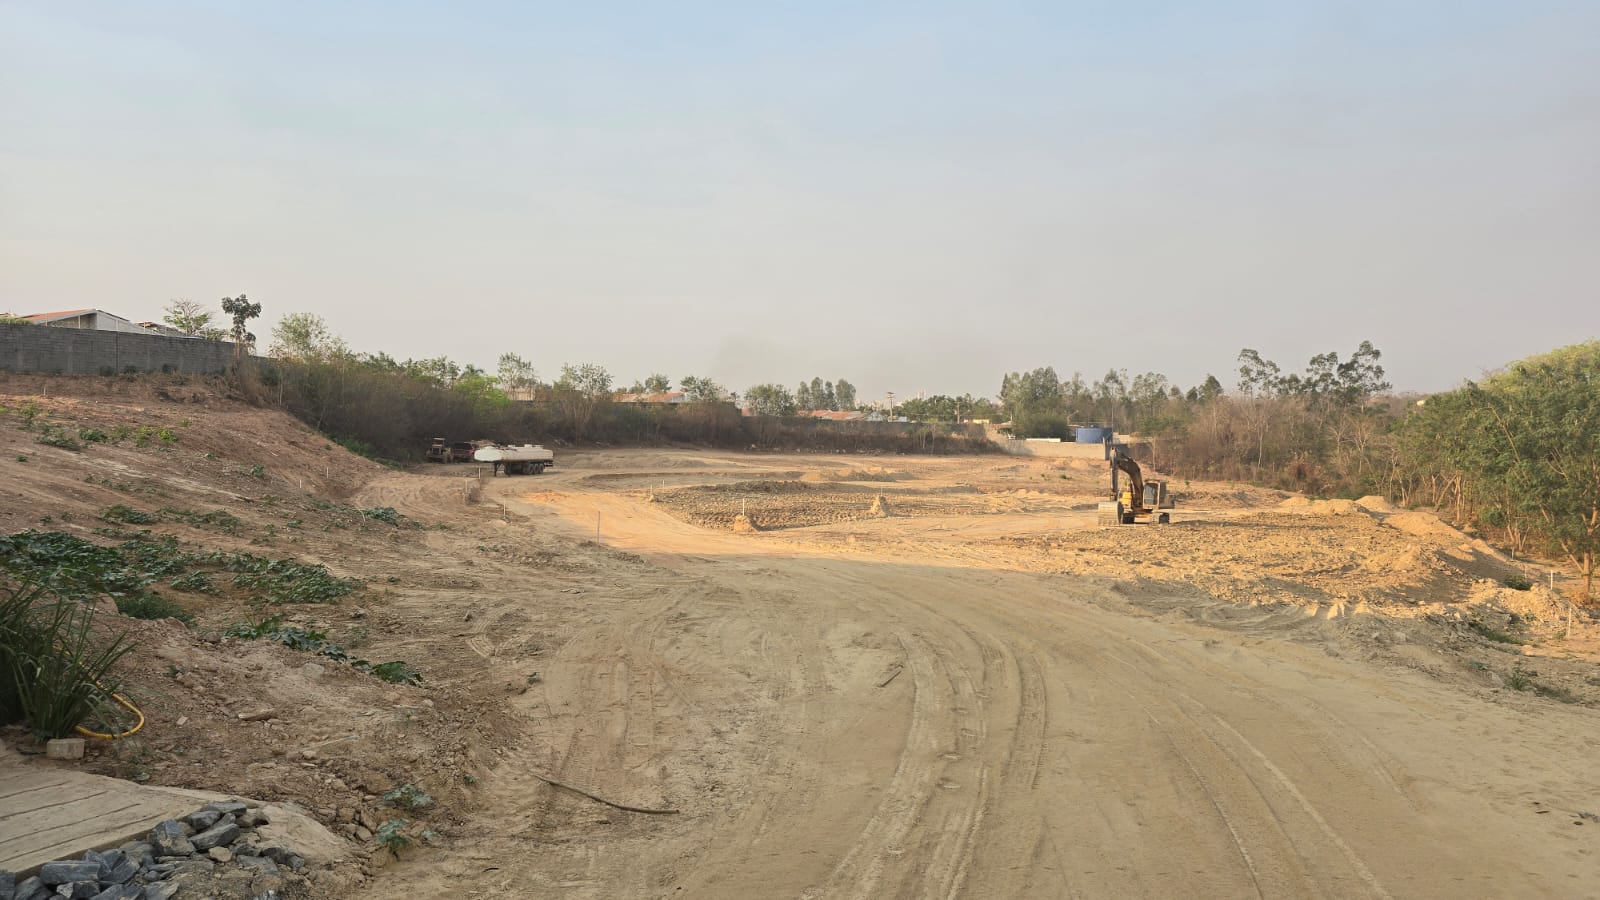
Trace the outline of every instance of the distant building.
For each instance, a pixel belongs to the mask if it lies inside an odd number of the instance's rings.
[[[867,419],[867,414],[862,412],[846,410],[811,410],[800,412],[801,416],[832,421],[858,421]]]
[[[615,398],[615,402],[626,403],[676,405],[688,402],[687,393],[679,391],[670,391],[666,392],[642,393],[618,393]]]
[[[33,314],[22,317],[34,324],[51,327],[70,328],[140,334],[157,334],[161,333],[132,321],[99,309],[78,309],[73,310]]]

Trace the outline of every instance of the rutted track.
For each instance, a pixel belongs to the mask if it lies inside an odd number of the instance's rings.
[[[592,622],[576,629],[544,665],[544,681],[515,702],[522,735],[491,777],[471,841],[406,884],[411,896],[513,893],[575,897],[1332,897],[1593,896],[1593,844],[1518,809],[1534,788],[1581,784],[1600,733],[1588,710],[1552,708],[1541,722],[1414,674],[1336,658],[1308,646],[1124,614],[1101,603],[1105,589],[1085,580],[1010,570],[958,547],[919,558],[894,540],[897,521],[878,522],[884,551],[808,540],[804,534],[740,536],[706,531],[566,474],[489,482],[484,498],[571,542],[591,536],[598,513],[606,546],[646,557],[650,575],[597,579]],[[621,802],[680,809],[673,817],[627,815],[550,788],[535,771]],[[471,644],[488,654],[513,636],[480,634]]]

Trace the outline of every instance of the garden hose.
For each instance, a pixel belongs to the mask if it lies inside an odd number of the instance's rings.
[[[80,725],[75,726],[75,730],[82,735],[93,738],[113,740],[129,737],[141,730],[145,723],[145,716],[138,708],[120,694],[108,691],[109,696],[131,712],[137,717],[137,721],[131,729],[118,733],[105,733],[97,732]],[[97,681],[95,685],[100,686]]]

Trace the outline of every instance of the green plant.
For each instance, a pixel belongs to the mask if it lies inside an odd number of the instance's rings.
[[[1518,573],[1507,574],[1504,580],[1505,587],[1520,591],[1526,591],[1531,590],[1533,583],[1530,579]]]
[[[171,581],[171,586],[175,589],[187,592],[215,595],[219,592],[209,573],[202,571],[195,571],[178,576]]]
[[[101,443],[109,442],[109,437],[105,432],[92,428],[86,429],[80,427],[78,431],[78,438],[84,442]]]
[[[252,477],[260,479],[265,477],[265,467],[261,464],[253,464],[248,471],[248,474]]]
[[[1525,643],[1522,639],[1493,627],[1476,619],[1469,619],[1465,622],[1468,628],[1486,639],[1497,643],[1514,644],[1521,644]]]
[[[21,581],[0,588],[0,675],[0,719],[8,723],[23,720],[39,739],[63,737],[98,710],[115,687],[111,677],[112,668],[133,648],[124,631],[107,634],[95,627],[95,607],[60,594],[42,581]]]
[[[82,451],[82,446],[78,441],[62,432],[46,430],[37,440],[38,443],[72,451]]]
[[[406,827],[410,824],[408,820],[402,819],[390,819],[379,826],[374,835],[375,842],[398,859],[401,851],[413,845],[411,840],[405,833]]]
[[[24,463],[28,461],[28,457],[25,455],[16,455],[16,461],[19,462]]]
[[[1533,679],[1528,676],[1520,667],[1516,667],[1503,679],[1506,687],[1519,692],[1526,692],[1532,690],[1534,685]]]
[[[19,407],[18,412],[23,421],[23,430],[32,430],[38,415],[42,412],[42,408],[35,402],[30,400]]]
[[[108,521],[130,524],[151,524],[160,521],[159,517],[124,505],[119,504],[106,509],[100,517]]]
[[[142,594],[116,600],[117,611],[125,616],[138,619],[155,620],[173,618],[187,625],[192,624],[194,616],[172,601],[155,594]]]
[[[412,685],[419,684],[422,680],[421,674],[402,661],[397,660],[384,663],[367,666],[365,670],[379,679],[389,683],[406,684]],[[357,666],[358,670],[363,668],[362,664]]]
[[[361,514],[366,518],[378,520],[394,526],[399,526],[401,517],[393,507],[375,507],[361,510]]]
[[[413,811],[423,809],[433,805],[434,799],[425,791],[413,784],[408,783],[387,792],[383,796],[384,801],[401,808]]]

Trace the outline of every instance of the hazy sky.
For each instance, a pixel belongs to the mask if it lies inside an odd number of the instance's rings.
[[[1245,2],[725,3],[89,2],[0,0],[0,308],[22,313],[85,306],[151,319],[175,296],[207,301],[245,291],[265,308],[260,336],[282,312],[316,311],[356,348],[492,365],[506,349],[528,356],[548,378],[565,362],[600,362],[624,383],[651,373],[708,375],[738,390],[760,381],[847,377],[863,394],[996,393],[1004,371],[1047,365],[1095,378],[1111,367],[1162,371],[1186,387],[1213,371],[1231,388],[1241,346],[1298,369],[1312,353],[1375,342],[1397,388],[1437,389],[1524,355],[1600,333],[1600,3],[1588,2]]]

